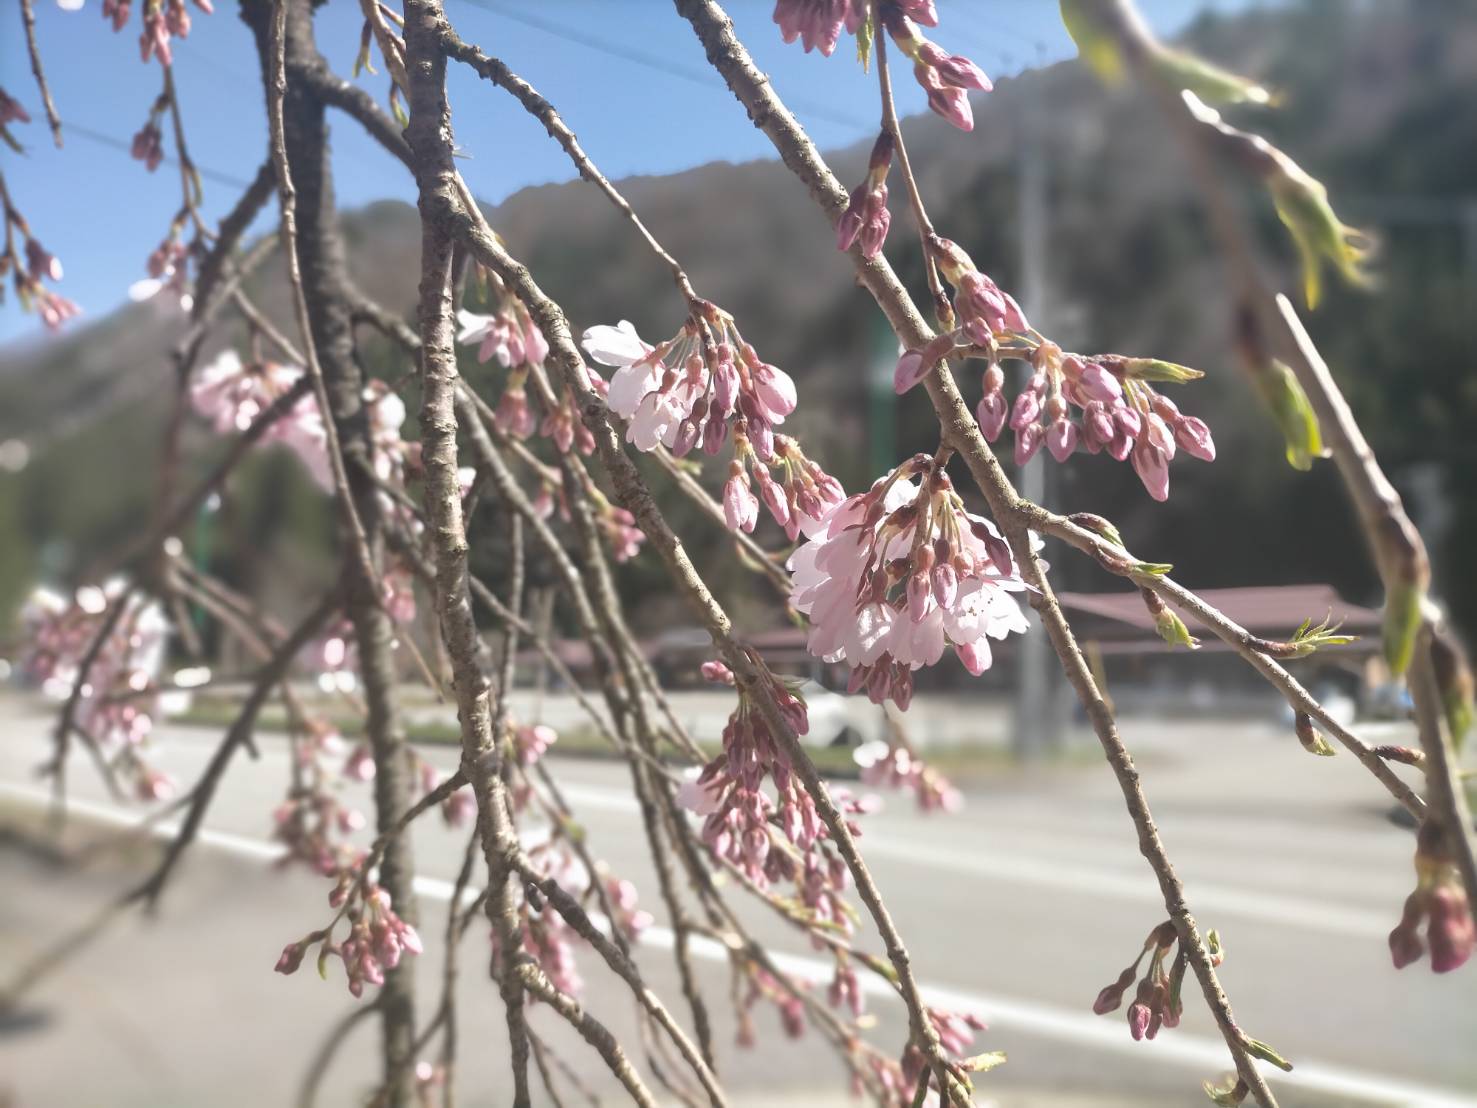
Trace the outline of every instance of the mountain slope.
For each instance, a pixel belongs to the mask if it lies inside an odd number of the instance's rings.
[[[1211,420],[1221,453],[1218,463],[1175,462],[1171,503],[1154,506],[1126,466],[1088,457],[1057,468],[1051,504],[1112,516],[1136,548],[1170,563],[1193,585],[1329,581],[1355,601],[1379,595],[1347,505],[1329,465],[1303,476],[1286,468],[1277,439],[1238,378],[1228,339],[1225,284],[1175,150],[1152,108],[1130,89],[1105,91],[1073,63],[1011,79],[976,102],[977,130],[963,136],[932,116],[908,121],[909,142],[935,222],[1008,288],[1021,285],[1018,166],[1027,144],[1036,143],[1045,164],[1049,234],[1040,259],[1048,296],[1032,320],[1071,347],[1155,354],[1204,368],[1210,376],[1173,394],[1185,409]],[[1472,212],[1477,180],[1477,6],[1454,0],[1401,0],[1375,5],[1311,0],[1286,8],[1202,21],[1191,36],[1210,56],[1267,79],[1285,92],[1285,108],[1240,117],[1277,140],[1327,184],[1345,217],[1375,226],[1384,239],[1385,288],[1373,295],[1337,289],[1310,323],[1389,469],[1412,497],[1441,565],[1456,566],[1477,535],[1474,356],[1477,231]],[[775,162],[706,165],[678,175],[629,179],[621,188],[661,240],[688,268],[699,290],[734,313],[747,338],[800,382],[799,430],[809,449],[853,488],[875,476],[873,457],[933,449],[938,434],[921,396],[908,396],[889,409],[868,396],[868,370],[878,356],[877,315],[800,184]],[[81,551],[132,526],[149,501],[148,465],[136,464],[101,489],[95,477],[113,456],[148,460],[163,417],[173,325],[136,306],[42,348],[6,352],[0,375],[0,437],[35,434],[105,398],[125,374],[131,399],[46,450],[20,478],[0,478],[0,529],[32,538],[0,559],[0,610],[32,571],[75,572]],[[651,339],[674,333],[682,311],[667,274],[591,186],[578,182],[524,190],[488,212],[493,223],[579,327],[628,317]],[[385,304],[408,313],[413,305],[418,241],[413,209],[388,202],[344,215],[352,271]],[[910,219],[897,186],[888,254],[915,291],[921,282]],[[1264,197],[1249,187],[1244,200],[1274,263],[1290,278],[1288,249]],[[1477,584],[1451,573],[1443,583],[1460,619],[1477,626]],[[1070,587],[1112,588],[1093,567],[1061,555],[1056,571]],[[272,261],[252,291],[280,319],[286,302]],[[848,185],[860,178],[867,143],[831,158]],[[385,374],[404,370],[392,353],[375,346],[366,355]],[[259,495],[251,526],[284,527]],[[867,445],[868,428],[896,423],[893,441]],[[744,602],[737,577],[725,570],[719,580]],[[633,569],[630,587],[644,588],[644,570]],[[698,545],[723,541],[700,528]]]

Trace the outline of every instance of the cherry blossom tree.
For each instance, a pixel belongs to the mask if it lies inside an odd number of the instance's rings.
[[[1085,62],[1107,81],[1141,81],[1181,144],[1230,274],[1225,307],[1238,321],[1245,367],[1300,468],[1329,457],[1353,499],[1386,590],[1384,653],[1415,699],[1420,749],[1371,746],[1321,706],[1282,664],[1343,640],[1311,619],[1280,642],[1256,637],[1134,552],[1108,519],[1055,513],[1018,495],[995,452],[1007,430],[1017,464],[1045,449],[1062,466],[1093,453],[1128,462],[1153,500],[1167,499],[1175,467],[1215,461],[1213,426],[1194,412],[1197,371],[1141,352],[1069,351],[1031,325],[1016,300],[931,222],[894,103],[893,74],[905,63],[936,114],[966,132],[988,76],[926,35],[949,37],[932,0],[777,0],[773,20],[785,42],[876,73],[880,129],[863,179],[847,190],[753,62],[716,0],[675,0],[710,63],[798,181],[793,202],[813,204],[898,339],[897,393],[922,388],[937,417],[938,445],[847,491],[790,429],[805,390],[760,353],[768,338],[701,294],[543,96],[499,59],[461,38],[440,0],[364,1],[358,72],[386,76],[363,84],[334,72],[318,49],[309,0],[239,0],[257,51],[270,138],[259,172],[219,224],[206,221],[170,65],[210,0],[104,0],[101,16],[138,40],[145,77],[162,83],[131,153],[151,173],[173,152],[181,201],[136,293],[172,298],[187,315],[156,515],[132,545],[67,594],[39,590],[23,612],[24,671],[60,702],[47,768],[62,812],[73,755],[84,751],[116,794],[184,813],[156,870],[12,983],[14,997],[121,912],[159,900],[271,698],[286,706],[292,755],[283,800],[270,816],[285,859],[322,877],[327,903],[321,925],[303,935],[263,936],[262,968],[292,976],[306,960],[371,1004],[383,1033],[377,1103],[403,1106],[456,1088],[456,940],[483,916],[493,944],[491,976],[505,1010],[515,1105],[570,1073],[530,1014],[566,1021],[637,1104],[656,1104],[653,1080],[686,1103],[728,1103],[714,1053],[712,1005],[732,1002],[744,1041],[755,1009],[775,1008],[788,1035],[819,1037],[845,1062],[857,1090],[883,1105],[972,1104],[979,1076],[1002,1061],[977,1018],[929,1006],[857,835],[875,801],[826,784],[801,742],[809,723],[801,691],[737,633],[631,455],[650,455],[676,491],[729,531],[749,567],[804,622],[809,653],[849,670],[851,691],[907,710],[917,673],[951,652],[976,676],[1010,637],[1045,633],[1100,743],[1164,906],[1135,957],[1089,1004],[1100,1015],[1122,1008],[1135,1040],[1175,1027],[1197,991],[1224,1036],[1232,1075],[1206,1087],[1216,1104],[1276,1104],[1263,1063],[1292,1064],[1240,1026],[1216,974],[1223,948],[1188,904],[1120,728],[1057,601],[1044,554],[1086,558],[1137,588],[1166,642],[1193,649],[1191,629],[1220,638],[1288,702],[1303,746],[1321,755],[1343,746],[1418,823],[1415,891],[1390,911],[1392,960],[1450,972],[1470,958],[1477,879],[1470,819],[1452,751],[1472,722],[1472,678],[1428,592],[1427,553],[1288,297],[1267,281],[1233,201],[1243,179],[1268,190],[1303,262],[1306,309],[1316,307],[1325,271],[1363,281],[1366,241],[1337,217],[1324,187],[1266,139],[1224,121],[1218,107],[1271,101],[1265,88],[1155,40],[1127,0],[1062,0],[1062,14]],[[627,321],[571,320],[487,222],[458,166],[446,72],[464,65],[525,108],[670,275],[684,321],[674,336],[648,342]],[[181,556],[180,526],[256,452],[285,449],[299,462],[336,520],[341,573],[316,603],[289,626]],[[520,643],[542,654],[628,769],[657,883],[637,892],[581,833],[550,758],[552,729],[514,716],[507,696]],[[402,320],[353,284],[337,228],[326,121],[331,113],[363,128],[402,164],[417,189],[421,244],[418,310]],[[703,676],[734,698],[718,754],[709,757],[678,719],[632,632],[610,566],[636,556],[656,563],[713,642]],[[166,658],[206,659],[181,605],[193,605],[256,660],[247,695],[198,780],[174,782],[153,765],[151,732],[183,687]],[[55,330],[78,313],[56,289],[64,274],[0,177],[6,232],[0,267],[16,298]],[[434,810],[467,838],[446,936],[420,934],[408,827]],[[405,661],[457,706],[460,767],[444,779],[406,741],[398,674]],[[566,613],[593,649],[593,687],[581,688],[528,608],[526,557],[551,566]],[[958,805],[958,792],[899,737],[863,774],[942,814]],[[832,960],[833,978],[817,991],[752,934],[736,902],[761,904]],[[665,1065],[648,1067],[580,998],[596,973],[625,984]],[[468,518],[486,501],[510,538],[502,595],[469,571]],[[658,913],[671,928],[680,999],[660,998],[642,979],[640,937]],[[293,690],[301,675],[355,696],[365,740],[355,747]],[[882,253],[900,204],[915,234],[929,293],[919,304]],[[243,278],[271,261],[291,294],[293,326],[279,328],[243,291]],[[907,1008],[904,1042],[873,1041],[864,1015],[864,974]],[[726,1001],[705,993],[691,964],[698,939],[721,942],[737,985]],[[355,336],[370,331],[395,344],[405,372],[393,380],[368,375]],[[64,126],[48,90],[29,0],[21,0],[41,108],[59,142]],[[199,365],[206,337],[228,318],[244,319],[253,341]],[[13,147],[32,115],[27,96],[0,91],[0,135]],[[206,425],[225,447],[212,464],[186,457],[181,430]],[[410,960],[446,959],[441,996],[416,995]],[[496,397],[459,374],[458,350],[497,372]],[[275,196],[279,229],[255,245],[244,234]],[[415,626],[429,607],[435,650],[423,658]],[[414,438],[401,392],[414,382],[421,400]],[[1007,390],[1008,362],[1028,367],[1023,388]],[[710,470],[718,497],[690,475],[694,461]],[[519,829],[542,820],[551,830],[532,845]],[[359,812],[356,789],[368,784],[372,817]]]

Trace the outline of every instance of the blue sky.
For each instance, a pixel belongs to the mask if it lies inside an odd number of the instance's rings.
[[[40,44],[64,127],[65,149],[51,146],[21,35],[10,25],[0,39],[0,86],[27,108],[34,122],[12,128],[27,148],[22,156],[0,146],[0,159],[13,200],[42,242],[63,261],[67,275],[59,290],[83,306],[85,318],[99,318],[122,301],[179,205],[178,178],[168,162],[151,175],[125,151],[160,89],[161,69],[138,61],[138,7],[125,30],[115,36],[95,0],[78,12],[61,11],[52,0],[35,0]],[[448,0],[448,11],[462,35],[501,57],[553,100],[596,162],[611,176],[669,173],[714,160],[740,161],[770,156],[771,150],[706,63],[696,38],[666,0],[551,0],[540,5],[508,0]],[[213,16],[194,11],[193,31],[175,50],[175,70],[191,154],[204,171],[206,217],[216,219],[228,209],[264,157],[267,127],[253,43],[231,0],[216,0]],[[772,0],[734,0],[728,6],[741,37],[823,150],[874,134],[877,117],[875,79],[862,75],[846,42],[830,60],[783,44],[771,20]],[[461,167],[479,197],[496,202],[524,187],[574,176],[562,153],[510,98],[453,66],[452,93],[458,143],[469,155]],[[972,58],[995,78],[1073,55],[1053,0],[939,0],[941,26],[929,37]],[[406,173],[345,118],[330,119],[340,204],[351,207],[386,197],[414,199]],[[329,0],[318,16],[319,47],[339,73],[350,74],[362,23],[354,0]],[[1140,0],[1141,9],[1161,33],[1171,34],[1200,11],[1243,9],[1249,0]],[[0,341],[44,341],[41,325],[8,298],[0,310]],[[912,81],[899,82],[901,111],[922,111],[922,97]],[[389,90],[384,75],[359,79],[380,98]]]

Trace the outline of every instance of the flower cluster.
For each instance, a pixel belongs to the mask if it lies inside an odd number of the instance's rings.
[[[345,770],[336,773],[332,765],[343,749],[342,738],[335,727],[321,720],[308,719],[294,745],[295,771],[289,793],[273,814],[273,838],[288,847],[282,864],[299,861],[323,877],[340,878],[360,862],[362,854],[348,843],[347,838],[367,825],[362,812],[341,802],[340,781],[360,779]]]
[[[1089,454],[1106,453],[1117,461],[1129,460],[1151,496],[1162,501],[1168,497],[1169,463],[1179,450],[1204,461],[1214,461],[1215,447],[1210,430],[1202,419],[1181,413],[1175,404],[1155,390],[1151,382],[1183,383],[1202,376],[1201,372],[1160,360],[1111,354],[1087,356],[1067,353],[1032,330],[1016,302],[976,267],[964,251],[949,240],[941,240],[932,248],[944,278],[955,288],[953,307],[960,326],[919,349],[904,352],[895,372],[895,389],[900,395],[918,383],[944,358],[954,355],[985,358],[981,400],[975,413],[983,435],[993,443],[1007,422],[1015,434],[1014,460],[1023,465],[1044,445],[1054,458],[1063,462],[1080,447]],[[1002,357],[1028,361],[1033,372],[1012,403],[1006,398]],[[1071,418],[1074,408],[1080,413],[1080,424]]]
[[[1132,1037],[1136,1040],[1155,1038],[1161,1026],[1173,1028],[1178,1025],[1183,1009],[1181,990],[1188,960],[1182,946],[1167,970],[1165,965],[1180,939],[1172,921],[1166,921],[1151,931],[1137,957],[1112,983],[1101,990],[1093,1003],[1093,1012],[1099,1015],[1110,1013],[1119,1007],[1126,991],[1138,976],[1138,969],[1146,954],[1150,956],[1149,966],[1139,981],[1134,1000],[1126,1014]],[[1215,962],[1220,960],[1219,944],[1212,930],[1208,938]]]
[[[148,301],[165,292],[172,294],[163,302],[177,304],[182,311],[188,312],[193,307],[193,295],[190,289],[189,272],[192,250],[180,240],[181,225],[176,223],[146,261],[147,276],[131,284],[128,291],[130,299],[136,302]]]
[[[604,884],[605,894],[613,914],[612,924],[624,934],[629,941],[636,942],[654,921],[651,913],[639,907],[638,891],[631,881],[604,873],[601,878]]]
[[[937,27],[938,17],[934,0],[887,0],[879,6],[881,25],[898,48],[914,62],[914,75],[927,95],[930,108],[962,130],[972,130],[973,118],[967,95],[970,90],[989,91],[992,85],[981,69],[965,56],[951,54],[922,36],[917,26]],[[773,18],[787,44],[800,39],[806,52],[818,50],[827,58],[834,52],[843,29],[851,35],[875,33],[871,23],[871,0],[777,0]]]
[[[33,236],[26,220],[13,205],[6,203],[3,213],[4,247],[0,255],[0,281],[9,275],[22,310],[35,310],[49,330],[56,331],[68,320],[80,314],[78,305],[46,287],[44,281],[56,282],[62,279],[63,271],[60,261]],[[18,241],[24,244],[19,252],[14,244]]]
[[[383,985],[385,971],[397,967],[405,953],[420,954],[424,948],[417,931],[394,912],[389,894],[375,882],[361,880],[356,872],[345,875],[330,895],[330,902],[349,922],[349,932],[339,944],[332,941],[333,923],[327,930],[312,932],[303,939],[284,948],[275,966],[277,972],[290,975],[298,969],[308,948],[315,943],[321,943],[319,957],[320,972],[330,954],[341,958],[348,976],[348,989],[355,998],[362,996],[366,984]]]
[[[768,971],[751,961],[745,963],[748,980],[748,988],[739,1003],[736,1014],[738,1018],[736,1041],[741,1047],[753,1047],[757,1041],[752,1014],[754,1008],[762,1001],[773,1004],[780,1018],[781,1027],[788,1038],[797,1039],[803,1036],[806,1028],[805,1003],[801,997],[784,986]],[[803,981],[798,987],[805,988]]]
[[[197,414],[210,421],[215,432],[222,434],[246,431],[262,413],[289,391],[299,387],[305,371],[300,367],[265,361],[244,363],[235,351],[229,348],[201,368],[191,386],[191,402]],[[327,460],[325,428],[313,394],[304,390],[288,412],[267,429],[260,441],[283,443],[296,455],[319,486],[330,490],[332,482]]]
[[[823,529],[791,557],[793,607],[811,618],[807,649],[827,661],[846,661],[852,669],[850,691],[865,689],[874,703],[892,699],[905,709],[912,696],[914,670],[937,663],[948,646],[971,673],[978,675],[992,664],[990,640],[1025,631],[1028,623],[1011,594],[1024,590],[1009,548],[991,522],[966,511],[940,463],[920,454],[879,481],[868,492],[851,497],[832,513]]]
[[[963,799],[960,793],[946,778],[931,767],[905,746],[878,742],[866,744],[854,751],[854,758],[861,769],[861,779],[866,785],[913,792],[920,811],[956,812],[963,806]]]
[[[31,118],[21,103],[8,95],[3,88],[0,88],[0,127],[4,127],[11,122],[29,123]]]
[[[973,91],[990,91],[993,86],[984,72],[967,57],[950,53],[922,36],[915,23],[932,27],[938,24],[931,0],[895,0],[881,6],[882,25],[898,48],[912,60],[915,78],[926,93],[930,109],[962,131],[971,131],[974,123],[968,92]]]
[[[843,894],[850,878],[845,864],[830,845],[829,834],[810,795],[793,773],[791,760],[749,691],[739,689],[739,701],[722,734],[723,750],[679,792],[679,802],[704,818],[700,836],[714,857],[732,868],[761,891],[782,880],[794,884],[794,896],[778,902],[793,921],[818,933],[850,934],[854,915]],[[808,730],[807,706],[794,690],[773,675],[755,658],[757,672],[788,726],[799,736]],[[854,798],[843,790],[833,790],[832,799],[842,814],[852,818],[875,808],[874,798]],[[734,681],[726,666],[712,662],[703,669],[709,680],[727,684]],[[847,824],[854,834],[860,833],[853,822]]]
[[[888,192],[886,181],[894,151],[895,142],[890,131],[884,130],[878,135],[869,159],[867,177],[850,193],[848,205],[836,226],[837,248],[843,252],[849,250],[854,243],[860,242],[862,255],[869,260],[874,259],[881,250],[890,226],[890,212],[887,206]]]
[[[477,361],[485,363],[492,359],[511,372],[494,409],[494,423],[501,432],[518,439],[526,439],[535,432],[551,440],[562,454],[574,449],[587,456],[594,451],[594,437],[580,419],[575,402],[566,389],[555,402],[547,404],[542,420],[536,421],[526,390],[530,376],[540,371],[549,353],[547,341],[521,300],[514,296],[497,276],[478,267],[479,282],[485,287],[493,310],[489,315],[462,309],[457,316],[461,327],[457,342],[476,347]],[[606,383],[595,374],[589,373],[592,386],[603,393]]]
[[[171,38],[187,39],[191,26],[191,18],[183,0],[144,0],[140,44],[141,59],[145,62],[156,57],[161,65],[167,67],[172,64]],[[120,31],[126,25],[130,12],[131,0],[103,0],[102,16],[111,22],[114,32]],[[211,15],[213,8],[211,0],[194,0],[195,6],[204,13]]]
[[[1444,841],[1444,833],[1428,819],[1423,823],[1418,835],[1415,862],[1417,885],[1405,902],[1401,919],[1388,938],[1394,966],[1398,969],[1417,961],[1429,948],[1432,971],[1442,973],[1457,969],[1470,958],[1477,943],[1477,930],[1461,879]],[[1419,933],[1425,923],[1425,940]]]
[[[113,773],[128,778],[138,798],[145,801],[167,799],[176,791],[174,781],[148,764],[146,756],[155,718],[166,706],[159,687],[170,627],[159,604],[127,590],[121,578],[79,589],[70,600],[47,589],[37,589],[22,608],[21,621],[24,648],[17,668],[29,679],[38,683],[45,695],[63,702],[78,693],[74,722],[106,756]],[[81,668],[88,652],[118,605],[123,605],[85,674]]]
[[[144,163],[149,172],[155,171],[162,162],[164,155],[162,140],[162,133],[155,116],[151,115],[145,125],[133,136],[130,149],[131,157]]]
[[[623,563],[637,556],[645,539],[645,533],[637,526],[634,514],[612,503],[592,480],[586,484],[587,498],[593,513],[595,525],[607,544],[616,562]],[[538,473],[539,486],[531,505],[540,518],[547,519],[557,514],[560,519],[568,521],[572,515],[570,504],[564,490],[563,475],[560,471],[543,470]]]
[[[797,407],[794,383],[786,372],[760,360],[752,345],[745,342],[728,314],[708,303],[674,338],[653,347],[641,340],[629,322],[587,329],[582,345],[597,362],[617,368],[609,384],[610,408],[628,421],[627,439],[645,452],[664,445],[681,458],[700,445],[707,454],[717,455],[732,434],[732,461],[722,497],[726,521],[732,530],[752,531],[757,522],[760,500],[791,537],[813,533],[844,494],[838,482],[805,454],[793,439],[774,432]]]

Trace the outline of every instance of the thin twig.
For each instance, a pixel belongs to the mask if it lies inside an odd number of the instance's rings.
[[[63,147],[62,125],[45,74],[36,35],[33,0],[20,0],[20,8],[31,67],[44,107],[55,145],[59,148]]]
[[[325,434],[325,444],[335,491],[358,570],[370,588],[378,581],[367,535],[352,497],[340,447],[338,433],[317,353],[297,252],[296,195],[285,145],[284,103],[287,87],[285,53],[287,0],[274,0],[270,27],[269,88],[268,103],[272,159],[277,173],[283,244],[299,330],[304,344],[306,369],[318,404]]]

